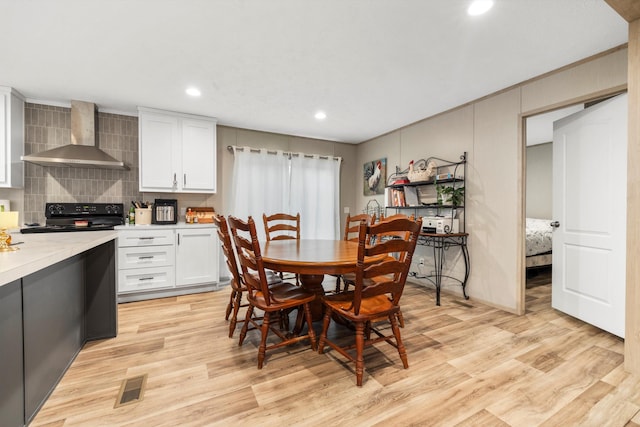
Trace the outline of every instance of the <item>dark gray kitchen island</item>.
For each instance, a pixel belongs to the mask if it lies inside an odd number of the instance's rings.
[[[115,337],[117,333],[117,321],[115,247],[116,231],[97,231],[93,232],[13,235],[13,241],[23,241],[18,251],[0,253],[0,385],[0,425],[9,427],[29,424],[87,341]]]

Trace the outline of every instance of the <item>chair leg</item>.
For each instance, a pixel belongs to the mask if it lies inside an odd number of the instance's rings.
[[[262,369],[266,351],[266,346],[267,336],[269,332],[269,319],[270,315],[269,311],[264,313],[263,322],[261,328],[261,340],[258,351],[258,369]]]
[[[396,340],[397,347],[399,355],[402,361],[404,368],[406,369],[409,367],[408,362],[406,350],[404,346],[401,338],[400,329],[399,329],[395,314],[389,315],[389,319],[394,336]]]
[[[234,289],[232,289],[230,296],[229,302],[226,308],[225,320],[228,320],[232,310],[233,304],[235,297],[237,291]]]
[[[239,346],[241,346],[242,345],[247,333],[250,320],[253,314],[254,307],[250,304],[246,312],[245,321],[242,328],[239,339]]]
[[[336,280],[335,293],[340,293],[341,287],[341,276],[337,276]]]
[[[306,314],[304,308],[298,307],[297,309],[296,320],[294,328],[292,332],[295,334],[299,334],[301,332],[304,325],[305,316]]]
[[[405,324],[404,325],[404,320],[403,315],[401,311],[398,311],[396,314],[399,326],[402,328],[404,328]]]
[[[324,347],[331,318],[332,311],[330,307],[325,307],[325,312],[323,320],[323,326],[318,345],[318,353],[323,354]]]
[[[356,354],[356,358],[355,362],[356,366],[356,382],[357,386],[362,386],[364,367],[364,359],[363,355],[364,349],[364,322],[357,322],[355,326],[356,328],[355,334]]]
[[[308,327],[308,332],[309,338],[311,342],[311,347],[313,351],[317,351],[316,341],[316,337],[315,332],[312,326],[312,316],[310,308],[308,303],[305,303],[303,307]]]
[[[236,327],[237,322],[237,318],[239,310],[242,300],[242,292],[236,291],[235,292],[235,299],[233,307],[233,312],[230,323],[229,328],[229,338],[232,338]]]

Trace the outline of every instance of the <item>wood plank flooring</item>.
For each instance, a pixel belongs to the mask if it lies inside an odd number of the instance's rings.
[[[551,309],[549,284],[527,289],[527,314],[517,316],[444,292],[441,307],[434,306],[434,289],[408,283],[402,305],[406,325],[402,332],[411,367],[405,371],[394,348],[382,342],[366,351],[364,385],[356,388],[354,367],[333,350],[321,355],[312,351],[306,343],[268,353],[264,368],[257,370],[258,331],[250,332],[242,348],[237,345],[237,334],[230,340],[224,314],[229,292],[222,291],[119,305],[119,337],[86,345],[30,426],[226,426],[245,425],[455,426],[640,426],[640,379],[623,371],[623,340]],[[143,401],[113,409],[122,380],[148,373]],[[342,327],[331,331],[336,336],[343,334]]]

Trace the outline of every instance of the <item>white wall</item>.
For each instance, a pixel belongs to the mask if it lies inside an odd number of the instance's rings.
[[[526,147],[526,217],[534,218],[551,219],[552,215],[552,143],[546,143]]]

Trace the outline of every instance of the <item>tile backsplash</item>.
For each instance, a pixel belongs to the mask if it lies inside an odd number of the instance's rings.
[[[123,203],[126,211],[133,200],[153,202],[157,198],[178,200],[178,206],[181,213],[189,206],[214,206],[217,197],[213,194],[143,193],[139,192],[138,153],[138,117],[130,116],[99,112],[98,119],[97,146],[115,158],[124,162],[129,169],[125,171],[93,168],[83,168],[40,166],[25,162],[25,180],[24,189],[0,189],[0,199],[11,199],[12,210],[21,210],[21,223],[45,223],[44,211],[46,202],[72,202]],[[30,154],[69,144],[71,140],[70,108],[30,103],[25,103],[25,154]]]
[[[98,112],[97,146],[118,160],[122,160],[130,169],[125,171],[91,168],[45,167],[25,162],[24,208],[23,217],[24,222],[45,223],[44,210],[45,202],[90,202],[123,203],[127,209],[132,200],[140,200],[144,198],[138,190],[138,121],[137,117]],[[70,108],[25,103],[25,154],[35,153],[71,143]]]

